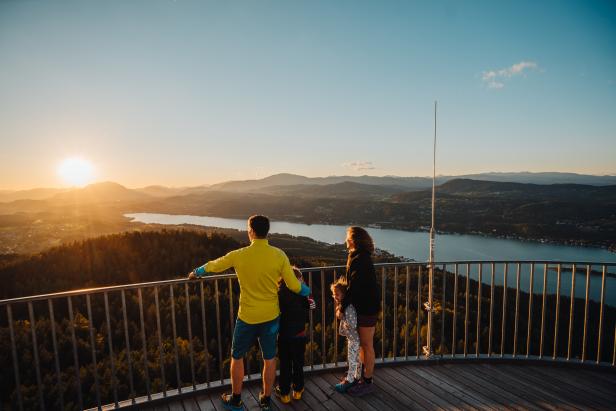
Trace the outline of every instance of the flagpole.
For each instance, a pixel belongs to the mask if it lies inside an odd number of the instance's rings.
[[[433,300],[434,259],[435,233],[435,193],[436,161],[436,143],[437,121],[437,100],[434,103],[434,127],[433,150],[433,179],[432,184],[431,225],[429,236],[429,289],[428,302],[426,302],[425,307],[428,313],[427,345],[423,347],[424,356],[429,357],[433,354],[432,345],[432,322]]]

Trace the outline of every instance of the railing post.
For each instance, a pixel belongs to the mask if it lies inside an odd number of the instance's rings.
[[[338,331],[337,333],[338,327],[338,320],[336,316],[336,308],[335,304],[332,304],[333,308],[333,330],[334,352],[334,366],[338,366]],[[335,283],[337,280],[337,274],[335,270],[333,272],[333,282]]]
[[[452,349],[451,353],[454,358],[456,354],[456,349],[457,341],[456,337],[457,315],[457,308],[458,300],[457,302],[458,295],[457,297],[458,291],[458,265],[457,262],[454,266],[454,298],[453,302],[452,337]]]
[[[442,268],[443,284],[442,289],[441,314],[441,326],[440,349],[440,357],[442,358],[446,348],[445,339],[445,324],[446,316],[445,318],[446,310],[446,292],[447,276],[447,272],[446,265],[443,265]]]
[[[417,305],[417,311],[416,334],[416,359],[420,359],[421,345],[421,313],[422,307],[421,296],[422,280],[421,282],[422,267],[420,264],[418,267],[418,274]]]
[[[492,353],[493,331],[494,294],[495,290],[495,264],[491,262],[491,272],[490,295],[489,318],[488,353],[488,357],[491,357]]]
[[[91,305],[91,298],[90,294],[86,294],[86,300],[87,308],[88,320],[92,358],[93,370],[95,386],[96,393],[97,407],[100,411],[102,408],[100,393],[100,390],[98,378],[97,366],[96,347],[95,343],[94,330],[93,319]]]
[[[572,264],[572,278],[570,298],[570,305],[569,326],[568,337],[567,360],[569,361],[571,357],[572,334],[573,330],[574,307],[575,301],[575,292],[576,268],[575,264]]]
[[[597,350],[596,363],[600,365],[601,351],[601,347],[603,328],[603,315],[605,292],[606,265],[603,265],[602,270],[601,296],[600,299],[600,315],[598,329],[598,337]]]
[[[408,338],[410,330],[409,313],[409,299],[410,283],[409,285],[410,277],[410,267],[408,264],[406,267],[405,296],[405,325],[406,323],[404,340],[405,346],[405,359],[408,360]]]
[[[532,334],[532,324],[533,308],[534,286],[534,278],[535,264],[531,262],[530,277],[529,295],[528,318],[527,336],[526,353],[527,359],[530,355],[531,342]]]
[[[123,289],[121,292],[122,307],[124,324],[125,337],[126,349],[126,355],[128,366],[129,374],[129,378],[130,396],[132,404],[135,404],[135,400],[136,394],[134,389],[133,374],[130,343],[128,325],[127,312],[125,295],[125,291]]]
[[[503,280],[503,304],[502,309],[501,332],[501,338],[500,357],[502,358],[504,355],[505,342],[506,336],[507,302],[508,287],[507,283],[508,269],[508,263],[504,263]]]
[[[464,333],[464,358],[466,358],[468,354],[468,336],[469,314],[469,298],[470,276],[470,264],[466,263],[466,277],[465,300],[465,317],[464,324],[465,328]]]
[[[42,411],[46,410],[45,409],[45,404],[43,392],[41,375],[40,370],[40,366],[36,333],[36,325],[33,310],[32,302],[30,300],[27,305],[28,305],[28,309],[30,321],[30,327],[32,339],[34,362],[37,384],[37,390],[39,398],[39,405]]]
[[[313,310],[309,310],[309,329],[310,347],[309,351],[310,369],[314,371],[314,325]],[[312,272],[308,272],[308,285],[312,292],[314,292],[313,285],[313,277]],[[314,294],[313,297],[314,299]]]
[[[521,266],[518,261],[516,268],[516,303],[515,307],[514,330],[513,353],[514,359],[517,355],[517,347],[518,333],[519,317],[520,283],[520,276]]]
[[[113,337],[111,329],[109,309],[108,294],[107,292],[104,292],[104,303],[106,320],[108,339],[108,343],[110,362],[111,369],[112,375],[112,382],[113,396],[115,408],[119,408],[117,389],[117,381],[115,365],[113,347]]]
[[[16,351],[15,335],[13,323],[12,308],[10,304],[7,304],[6,309],[7,309],[7,313],[11,343],[11,349],[13,362],[13,366],[15,381],[15,390],[17,394],[18,408],[19,406],[20,411],[23,411],[23,403],[21,391],[21,387],[19,367],[18,359]]]
[[[50,317],[50,323],[52,335],[52,341],[54,353],[54,362],[56,374],[57,382],[57,386],[59,394],[59,399],[60,409],[64,409],[64,403],[63,399],[64,393],[60,369],[60,364],[58,348],[57,340],[55,319],[52,299],[50,298],[48,301],[48,305]]]
[[[192,382],[193,390],[196,390],[195,365],[194,362],[194,350],[193,345],[192,326],[191,317],[190,302],[190,298],[188,288],[188,284],[186,281],[185,286],[185,301],[186,305],[187,325],[189,344],[190,365],[191,371]]]
[[[477,310],[476,333],[476,340],[475,355],[478,359],[480,353],[481,339],[481,325],[482,303],[482,270],[483,264],[480,263],[478,266],[478,282],[477,305]]]
[[[382,315],[381,328],[381,362],[384,362],[385,354],[385,320],[386,316],[385,309],[385,288],[386,280],[385,267],[382,267],[382,273],[381,296],[381,311]]]
[[[547,281],[548,265],[544,263],[543,287],[542,305],[541,320],[540,340],[539,359],[543,358],[544,337],[545,323],[545,308],[546,304],[547,286]]]
[[[394,324],[393,325],[392,345],[393,353],[393,359],[395,360],[397,356],[397,350],[398,328],[398,321],[397,317],[398,309],[398,266],[395,266],[394,273],[394,288],[393,303],[394,307],[393,312],[394,319],[393,320]]]
[[[428,316],[427,331],[427,341],[426,346],[423,347],[423,353],[426,358],[430,358],[433,354],[432,341],[433,317],[432,319],[433,307],[433,289],[434,267],[434,263],[432,260],[429,264],[428,292],[428,300],[425,306],[427,311]]]
[[[163,396],[165,399],[167,395],[166,384],[166,380],[164,364],[164,355],[162,341],[162,331],[160,315],[159,292],[158,286],[154,286],[155,304],[156,311],[157,331],[158,342],[159,354],[159,358],[161,373],[161,380],[163,392]]]
[[[219,367],[219,373],[221,384],[224,383],[223,365],[222,354],[222,343],[221,330],[220,313],[219,290],[218,283],[218,279],[214,279],[215,304],[216,310],[216,319],[218,351]]]
[[[325,274],[323,269],[320,270],[321,284],[321,303],[322,301],[321,308],[321,329],[322,345],[321,349],[322,359],[322,367],[325,368],[327,362],[326,357],[327,352],[326,349],[326,334],[325,311],[326,302],[325,297]]]
[[[68,305],[69,321],[71,333],[72,346],[73,350],[73,356],[75,372],[76,382],[76,387],[78,396],[78,400],[79,408],[83,410],[83,403],[81,382],[80,375],[80,364],[79,366],[77,347],[75,331],[75,320],[73,311],[72,300],[70,296],[67,297]]]
[[[207,387],[210,387],[211,380],[210,375],[210,356],[209,352],[206,322],[205,306],[204,299],[204,281],[199,281],[200,289],[200,294],[201,312],[202,322],[203,342],[206,360],[206,381]]]
[[[556,311],[555,316],[554,339],[553,354],[552,359],[556,359],[557,356],[558,342],[559,320],[560,316],[560,301],[561,279],[561,264],[559,263],[557,267],[557,276],[556,299]]]
[[[137,288],[138,296],[139,309],[140,321],[140,328],[142,341],[142,345],[144,366],[145,381],[146,387],[146,392],[148,400],[151,400],[151,395],[150,382],[148,361],[147,352],[147,342],[145,332],[145,327],[143,307],[143,303],[142,288]]]
[[[590,273],[591,269],[590,265],[587,265],[586,270],[586,277],[585,300],[584,319],[583,330],[582,353],[581,361],[584,362],[586,359],[587,331],[588,319],[589,291],[590,287]]]

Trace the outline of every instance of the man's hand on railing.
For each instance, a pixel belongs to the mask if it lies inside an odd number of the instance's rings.
[[[205,270],[204,266],[200,266],[191,271],[188,275],[188,279],[191,280],[193,280],[206,275],[207,273]]]
[[[310,297],[308,299],[309,305],[309,309],[314,310],[312,309],[316,309],[316,303],[314,299]]]

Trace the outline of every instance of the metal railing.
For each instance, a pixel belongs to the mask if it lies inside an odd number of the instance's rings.
[[[184,279],[98,288],[4,300],[0,301],[4,316],[0,325],[4,347],[3,369],[12,369],[11,373],[3,373],[1,406],[16,409],[54,409],[119,408],[229,384],[228,359],[240,288],[233,273],[192,280]],[[375,352],[380,363],[450,359],[512,359],[555,361],[614,367],[616,360],[616,263],[529,261],[455,261],[430,264],[411,262],[376,264],[377,280],[381,288],[382,305],[375,336]],[[306,371],[345,366],[344,340],[338,337],[334,305],[328,285],[345,271],[343,265],[301,269],[317,303],[317,309],[309,312],[306,357]],[[257,347],[253,347],[246,360],[247,379],[258,379],[260,367]],[[433,324],[427,328],[427,310],[431,311]],[[434,301],[427,301],[430,286]],[[432,352],[424,352],[427,346],[433,347]]]

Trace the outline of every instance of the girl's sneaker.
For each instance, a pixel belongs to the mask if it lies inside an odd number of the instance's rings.
[[[350,389],[358,384],[358,380],[354,380],[353,382],[349,382],[345,377],[342,381],[335,385],[335,390],[340,393],[345,393]]]
[[[280,387],[281,386],[276,386],[274,391],[275,391],[276,396],[279,398],[282,403],[287,404],[291,402],[291,396],[289,393],[285,394],[282,394]]]
[[[293,399],[296,400],[301,400],[303,392],[304,392],[304,388],[303,388],[300,390],[293,389],[292,394]]]
[[[233,396],[229,393],[226,393],[221,395],[221,400],[223,404],[223,406],[225,410],[236,411],[243,411],[243,403],[240,399],[239,403],[235,403],[233,400]]]
[[[259,405],[260,409],[266,411],[270,411],[271,409],[271,400],[269,396],[267,397],[261,392],[259,395]]]

